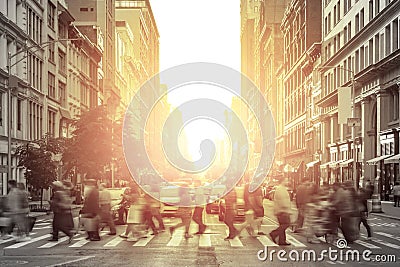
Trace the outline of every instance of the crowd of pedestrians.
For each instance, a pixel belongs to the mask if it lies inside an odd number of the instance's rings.
[[[320,243],[323,236],[328,243],[336,242],[340,230],[349,244],[359,238],[359,234],[361,223],[366,229],[369,240],[372,236],[372,230],[367,221],[368,215],[367,200],[372,197],[373,187],[369,184],[357,191],[351,181],[318,187],[305,178],[296,190],[296,203],[298,214],[297,220],[293,223],[291,200],[286,184],[287,179],[282,176],[278,178],[278,184],[275,188],[273,200],[273,210],[278,222],[278,227],[269,233],[270,239],[281,246],[291,245],[286,238],[286,231],[289,226],[295,224],[294,232],[306,235],[308,242],[313,243]],[[69,182],[54,181],[52,185],[52,194],[50,202],[50,207],[53,213],[52,230],[52,237],[49,241],[58,241],[60,231],[66,234],[69,243],[80,226],[84,226],[88,240],[97,241],[101,239],[99,233],[100,229],[109,228],[109,235],[116,235],[117,233],[111,210],[111,195],[105,184],[99,184],[95,179],[86,179],[85,185],[83,206],[79,213],[79,222],[73,220],[72,207],[73,185]],[[155,235],[166,230],[160,211],[160,202],[139,188],[136,184],[132,184],[123,194],[119,204],[124,208],[119,211],[119,219],[126,215],[126,229],[119,236],[129,241],[137,241],[141,238],[145,238],[149,233]],[[265,215],[264,208],[264,198],[261,188],[249,193],[250,184],[245,184],[243,198],[244,202],[245,222],[234,225],[237,209],[237,190],[231,190],[224,198],[224,222],[229,230],[225,240],[229,240],[239,236],[245,230],[252,236],[265,235],[261,228],[262,222]],[[12,180],[8,182],[9,193],[6,198],[1,201],[0,210],[0,226],[2,237],[8,237],[15,229],[18,241],[30,241],[29,233],[32,227],[32,223],[29,218],[28,196],[23,184]],[[201,189],[197,189],[192,202],[191,196],[180,191],[181,201],[189,204],[178,208],[176,216],[181,221],[168,229],[172,237],[176,229],[184,228],[184,238],[191,238],[190,227],[192,219],[198,226],[198,231],[194,234],[204,234],[207,227],[204,221],[203,216],[206,201],[205,194]],[[395,206],[399,204],[400,196],[395,195],[400,186],[396,184],[394,188]]]

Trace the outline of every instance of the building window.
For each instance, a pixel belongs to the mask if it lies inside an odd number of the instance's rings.
[[[48,76],[48,96],[54,99],[56,98],[56,94],[55,81],[55,76],[51,73],[49,71]]]
[[[391,52],[391,37],[390,24],[385,27],[385,56],[389,55]]]
[[[348,37],[348,30],[347,26],[345,26],[343,31],[344,43],[345,45],[347,43]]]
[[[48,44],[49,60],[50,62],[55,63],[55,46],[54,39],[49,36],[48,38],[49,46]]]
[[[40,139],[42,136],[43,115],[43,108],[39,105],[33,101],[29,101],[28,106],[28,113],[29,119],[28,117],[29,123],[28,121],[29,129],[29,139],[32,140]]]
[[[340,5],[340,1],[342,0],[339,0],[337,4],[337,22],[339,22],[341,17],[340,14],[341,6]]]
[[[0,126],[3,126],[3,111],[2,113],[3,107],[3,94],[4,93],[0,92]]]
[[[55,130],[55,126],[56,112],[49,110],[48,111],[48,128],[47,130],[48,134],[49,134],[54,137]]]
[[[61,106],[65,107],[67,106],[66,91],[66,85],[64,83],[60,82],[59,83],[59,88],[60,104]]]
[[[399,40],[399,34],[398,21],[397,19],[392,22],[392,51],[396,51],[398,49],[399,45],[398,46]]]
[[[359,51],[356,51],[355,54],[355,73],[358,73],[359,71],[359,62],[360,58],[359,55]]]
[[[365,59],[364,54],[365,56],[364,51],[364,47],[363,45],[360,49],[360,71],[364,69],[365,63]]]
[[[67,71],[66,60],[66,54],[62,51],[59,50],[58,52],[59,60],[59,71],[62,75],[66,76]]]
[[[48,3],[48,11],[47,9],[48,16],[48,26],[52,29],[54,30],[55,28],[55,19],[56,9],[55,5],[53,5],[49,0]]]
[[[375,63],[379,62],[380,58],[379,59],[380,54],[379,43],[379,33],[375,35],[375,39],[374,43],[375,41],[374,45],[375,53],[374,63]]]
[[[374,16],[373,14],[374,10],[373,5],[373,0],[369,0],[369,21],[370,21],[372,20]]]
[[[358,33],[360,29],[360,23],[359,25],[360,21],[360,18],[358,13],[355,17],[355,34],[356,34]]]
[[[352,35],[351,26],[351,22],[349,22],[347,27],[348,31],[348,40],[351,40]]]
[[[19,99],[17,99],[17,130],[21,130],[22,128],[22,101]]]
[[[380,0],[375,0],[375,16],[379,14],[378,13],[380,12]]]
[[[360,22],[359,24],[360,30],[364,28],[364,7],[360,12]]]
[[[28,53],[27,62],[28,72],[27,70],[28,76],[28,80],[31,86],[36,89],[40,91],[41,91],[42,81],[42,62],[39,58],[32,54]]]
[[[337,18],[337,8],[335,5],[333,14],[334,20],[334,25],[336,25],[338,21]]]

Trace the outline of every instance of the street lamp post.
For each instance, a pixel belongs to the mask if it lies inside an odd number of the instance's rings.
[[[351,95],[352,103],[352,119],[356,119],[355,108],[355,97],[356,99],[355,90],[355,74],[353,70],[349,69],[339,66],[324,66],[322,67],[318,67],[315,69],[321,70],[326,69],[330,69],[334,68],[349,72],[351,75],[351,83],[352,97]],[[354,186],[357,190],[358,187],[357,170],[357,160],[358,162],[357,153],[356,139],[356,135],[355,128],[357,123],[353,122],[351,126],[352,128],[353,151],[353,169],[352,167],[353,177]],[[348,119],[348,123],[349,125],[349,121]]]
[[[13,54],[10,52],[8,52],[7,57],[7,69],[8,75],[6,91],[7,89],[7,103],[8,107],[7,122],[7,135],[8,133],[7,144],[8,148],[7,155],[7,184],[10,179],[11,181],[12,171],[12,156],[11,152],[12,146],[12,129],[11,131],[12,123],[11,124],[12,117],[12,89],[16,86],[15,82],[12,82],[15,77],[13,76],[11,71],[13,66],[14,66],[27,57],[27,56],[22,57],[21,59],[17,61],[13,64],[11,63],[11,59],[22,53],[24,53],[34,48],[41,49],[45,48],[45,47],[58,42],[65,41],[69,41],[80,40],[84,37],[80,37],[78,38],[70,38],[58,39],[41,43],[42,44],[36,44],[25,48]],[[7,194],[7,186],[3,186],[3,194]]]

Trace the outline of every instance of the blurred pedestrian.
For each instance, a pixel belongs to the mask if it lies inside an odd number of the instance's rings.
[[[247,182],[244,186],[244,191],[243,198],[244,202],[245,220],[242,224],[239,225],[237,229],[240,235],[245,228],[251,237],[255,235],[254,230],[256,227],[254,217],[254,211],[250,202],[249,197],[249,188],[250,184]]]
[[[394,203],[394,207],[398,206],[399,208],[400,206],[400,182],[396,182],[394,187],[393,188]]]
[[[145,230],[144,221],[145,223],[144,211],[146,202],[145,202],[144,198],[138,188],[133,187],[132,185],[127,195],[124,194],[126,199],[130,204],[127,217],[127,226],[124,233],[119,236],[123,238],[125,237],[127,241],[131,241],[135,242],[139,240],[139,238],[145,237],[144,230]]]
[[[261,227],[264,216],[263,196],[261,187],[258,187],[257,189],[252,192],[249,192],[249,200],[251,208],[254,212],[254,229],[258,235],[266,235],[264,234],[266,233],[262,232]]]
[[[203,189],[201,187],[195,189],[195,195],[194,197],[195,201],[195,205],[196,205],[194,209],[192,218],[195,223],[198,224],[198,232],[195,233],[198,234],[202,234],[205,232],[206,226],[203,221],[203,213],[206,202],[205,194]]]
[[[68,242],[69,244],[72,240],[73,235],[71,231],[72,229],[70,218],[72,217],[71,212],[71,206],[69,198],[66,191],[65,191],[63,183],[59,181],[55,181],[52,183],[53,193],[50,203],[51,210],[53,211],[53,221],[52,225],[53,227],[52,238],[48,241],[58,241],[58,235],[60,230],[69,237]]]
[[[84,202],[83,207],[81,211],[82,218],[84,218],[84,225],[88,235],[87,239],[91,241],[100,241],[99,230],[99,219],[101,213],[99,203],[99,192],[97,188],[97,184],[96,180],[92,179],[87,179],[85,186],[85,191]]]
[[[129,187],[125,189],[122,195],[121,201],[116,205],[119,205],[118,214],[118,220],[116,223],[117,225],[121,225],[125,224],[124,219],[125,218],[127,218],[130,204],[131,204],[129,199],[131,188],[129,188]]]
[[[102,182],[99,186],[99,201],[101,216],[101,222],[104,223],[109,226],[110,230],[111,231],[107,234],[110,235],[116,235],[116,229],[114,223],[114,221],[111,214],[111,195],[110,191],[106,188],[106,184]]]
[[[180,188],[179,194],[180,196],[181,201],[177,211],[177,217],[181,219],[181,222],[169,228],[169,229],[171,236],[172,236],[174,232],[177,228],[184,227],[185,227],[185,232],[184,237],[186,238],[190,238],[194,237],[189,233],[189,231],[192,215],[192,207],[190,207],[191,204],[190,197],[188,193],[189,192],[185,192],[184,188]]]
[[[7,196],[7,207],[8,213],[13,222],[18,228],[17,233],[18,237],[17,241],[20,242],[29,241],[30,237],[25,234],[29,233],[28,227],[27,214],[29,211],[28,199],[26,194],[20,190],[17,186],[17,182],[14,180],[9,180],[8,183],[9,188],[9,192]]]
[[[368,216],[368,211],[367,200],[370,198],[369,193],[366,189],[362,188],[360,188],[358,194],[358,204],[360,215],[360,223],[359,228],[362,222],[367,231],[368,236],[367,237],[368,240],[371,240],[372,236],[371,228],[370,227],[367,220]]]
[[[160,202],[156,199],[154,199],[151,195],[146,193],[144,197],[146,205],[145,207],[144,214],[145,219],[148,226],[148,227],[152,229],[152,233],[153,235],[158,234],[159,231],[163,231],[166,229],[165,228],[162,217],[160,213]],[[157,219],[158,225],[158,229],[154,223],[153,218]]]
[[[294,232],[297,233],[301,232],[303,227],[304,219],[306,212],[306,207],[308,203],[310,203],[316,188],[314,184],[313,184],[306,178],[305,180],[304,178],[303,183],[302,183],[298,186],[296,194],[296,204],[298,211],[298,215],[296,229]]]
[[[278,176],[278,181],[279,185],[276,188],[274,195],[274,213],[277,218],[279,223],[279,227],[271,232],[270,231],[270,236],[272,240],[276,243],[281,246],[286,246],[291,244],[286,241],[286,235],[285,230],[289,227],[290,223],[290,209],[291,207],[290,198],[287,187],[285,185],[285,180],[286,180],[284,176]],[[279,239],[278,243],[276,240],[277,236]]]
[[[224,239],[227,240],[234,239],[239,233],[239,231],[235,228],[234,224],[234,220],[236,213],[236,208],[237,196],[236,191],[234,186],[229,193],[224,197],[225,203],[225,215],[224,222],[228,228],[229,229],[229,233],[227,237]]]

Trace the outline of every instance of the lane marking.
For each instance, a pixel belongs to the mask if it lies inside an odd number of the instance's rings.
[[[156,236],[152,235],[151,236],[147,236],[147,238],[142,238],[139,240],[134,244],[133,243],[133,247],[144,247]]]
[[[16,244],[6,247],[3,249],[8,249],[19,248],[24,246],[46,238],[49,238],[53,235],[49,234],[48,234],[41,236],[37,237],[25,242],[16,243]]]
[[[77,259],[64,262],[51,265],[45,266],[48,267],[55,267],[59,266],[66,265],[80,261],[81,261],[93,258],[96,256],[85,256]]]

